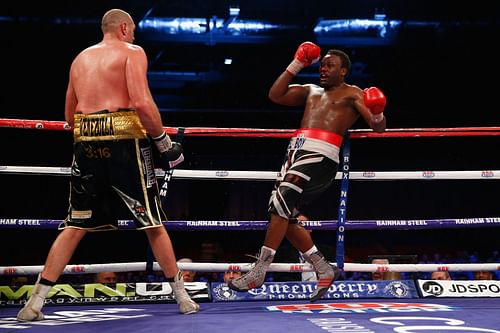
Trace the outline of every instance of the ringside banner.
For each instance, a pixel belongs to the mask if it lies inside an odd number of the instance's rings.
[[[211,294],[213,302],[230,301],[269,300],[308,300],[315,287],[315,282],[267,282],[259,288],[252,289],[247,292],[239,292],[231,290],[225,283],[211,283]],[[412,280],[392,280],[390,281],[337,281],[332,284],[323,299],[347,299],[370,298],[418,298],[419,296]]]
[[[500,297],[500,281],[488,280],[479,280],[475,281],[465,280],[418,280],[417,285],[423,297]]]
[[[58,284],[53,287],[49,293],[45,301],[45,305],[94,304],[133,303],[175,303],[172,289],[168,282],[160,282],[156,283],[123,283],[109,284],[93,283],[77,285],[63,284]],[[25,285],[20,287],[0,286],[0,307],[24,305],[31,294],[34,285]],[[188,282],[184,284],[191,298],[198,302],[210,301],[208,290],[208,283],[204,282]]]

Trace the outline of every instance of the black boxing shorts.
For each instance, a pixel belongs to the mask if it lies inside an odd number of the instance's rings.
[[[118,229],[118,220],[134,220],[137,229],[163,226],[162,221],[166,220],[165,213],[161,209],[150,141],[135,111],[128,109],[121,109],[116,112],[102,111],[90,114],[75,114],[74,128],[73,161],[71,171],[70,205],[67,217],[58,229],[71,228],[79,228],[92,231]]]
[[[274,186],[269,202],[269,212],[277,214],[286,219],[294,221],[294,217],[300,212],[301,208],[307,205],[321,195],[324,191],[330,187],[335,178],[339,162],[339,153],[342,142],[342,136],[329,131],[318,129],[298,129],[291,139],[287,151],[286,157]]]

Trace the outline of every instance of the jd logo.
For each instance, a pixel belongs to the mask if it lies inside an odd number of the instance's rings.
[[[443,293],[444,289],[439,283],[433,282],[425,282],[423,285],[423,290],[426,292],[435,296],[441,295]]]

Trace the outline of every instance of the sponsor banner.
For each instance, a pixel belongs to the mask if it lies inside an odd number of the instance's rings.
[[[213,302],[232,301],[265,300],[309,300],[310,296],[316,287],[316,282],[266,282],[259,288],[252,289],[247,292],[240,292],[232,290],[224,283],[211,283],[211,296]],[[418,298],[419,296],[412,280],[393,280],[391,281],[337,281],[331,285],[323,299],[346,299],[369,298]]]
[[[157,283],[124,283],[108,284],[94,283],[78,285],[62,284],[58,284],[53,287],[45,300],[45,304],[65,305],[72,304],[96,304],[129,303],[175,303],[173,291],[168,282],[159,282]],[[15,306],[24,305],[31,294],[34,287],[33,285],[25,285],[20,287],[0,286],[0,307]],[[197,302],[210,301],[208,290],[208,283],[204,282],[186,282],[185,287],[189,295]]]
[[[488,280],[479,280],[475,281],[461,280],[418,280],[417,285],[423,297],[500,297],[500,281]]]

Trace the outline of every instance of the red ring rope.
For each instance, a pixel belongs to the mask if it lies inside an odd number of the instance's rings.
[[[373,138],[396,137],[436,137],[471,136],[495,136],[500,135],[500,127],[459,127],[457,128],[408,128],[388,129],[383,133],[376,133],[369,129],[360,129],[350,130],[350,138]],[[248,128],[226,128],[204,127],[187,127],[185,130],[185,135],[190,136],[240,137],[265,137],[288,138],[292,136],[296,129],[270,129]],[[69,131],[71,128],[66,122],[62,121],[15,119],[0,118],[0,127],[30,129]],[[175,135],[178,129],[174,127],[163,127],[169,135]]]

